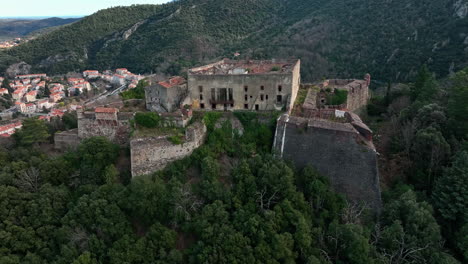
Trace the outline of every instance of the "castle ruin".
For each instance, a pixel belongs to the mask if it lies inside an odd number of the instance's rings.
[[[206,133],[206,127],[202,122],[197,122],[190,126],[187,127],[183,144],[175,144],[168,140],[168,135],[156,137],[145,137],[132,139],[130,143],[131,155],[131,168],[133,177],[152,173],[162,169],[172,162],[183,158],[189,155],[197,148],[203,144]]]
[[[253,61],[255,60],[232,60],[224,59],[224,60],[211,64],[191,69],[188,72],[188,86],[189,94],[192,104],[193,110],[222,110],[226,111],[241,110],[260,111],[283,110],[292,108],[300,83],[300,60],[279,61],[275,60]]]

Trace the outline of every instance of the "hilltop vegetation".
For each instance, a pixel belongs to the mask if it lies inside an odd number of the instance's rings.
[[[44,30],[50,28],[72,23],[80,19],[74,18],[69,18],[65,19],[54,17],[50,18],[37,20],[29,19],[28,20],[22,19],[0,19],[0,40],[26,36],[36,31]]]
[[[408,80],[414,77],[420,64],[425,63],[440,76],[446,76],[450,70],[462,69],[467,62],[466,45],[467,19],[463,7],[465,3],[453,0],[437,1],[424,0],[415,2],[399,0],[390,1],[336,0],[329,1],[319,0],[251,0],[247,1],[181,0],[159,6],[149,5],[113,8],[101,11],[78,22],[10,51],[9,55],[33,65],[36,70],[58,73],[89,68],[105,69],[125,66],[134,72],[144,73],[157,72],[171,74],[178,74],[187,67],[225,57],[231,57],[237,50],[246,58],[280,58],[299,57],[303,63],[303,78],[309,82],[326,76],[359,77],[367,71],[380,80]]]
[[[215,125],[221,113],[207,113],[203,119],[209,129],[207,142],[189,157],[171,164],[165,170],[129,181],[128,170],[117,170],[118,147],[101,137],[85,139],[76,151],[52,158],[38,149],[56,129],[37,119],[27,119],[21,131],[15,135],[15,144],[0,150],[0,198],[1,263],[331,263],[393,263],[394,258],[404,263],[459,263],[446,252],[440,228],[433,214],[432,206],[408,186],[399,186],[386,195],[384,211],[378,225],[361,207],[348,205],[343,198],[331,190],[327,180],[310,168],[300,171],[295,170],[291,165],[272,157],[270,153],[276,116],[271,116],[271,122],[259,122],[257,113],[234,113],[244,126],[244,133],[241,137],[232,128],[230,122],[224,122],[220,128]],[[451,205],[450,197],[437,203],[443,206]],[[464,166],[467,157],[462,156],[455,166]],[[451,186],[454,177],[448,176],[444,182]],[[447,174],[452,176],[458,168],[454,166]],[[448,208],[448,215],[457,216]],[[459,239],[461,250],[465,241]]]

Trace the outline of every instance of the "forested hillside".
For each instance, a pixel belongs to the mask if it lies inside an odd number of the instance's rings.
[[[363,207],[346,203],[343,197],[333,192],[326,179],[310,168],[299,171],[289,164],[271,156],[271,149],[276,116],[245,112],[233,114],[243,123],[243,135],[238,134],[229,121],[220,121],[221,113],[212,112],[195,118],[208,126],[207,142],[189,157],[172,164],[162,171],[130,180],[129,170],[120,161],[127,151],[100,137],[84,140],[76,151],[54,156],[46,154],[53,133],[76,126],[76,117],[68,113],[61,120],[55,119],[49,123],[33,118],[24,120],[23,128],[14,135],[14,141],[2,141],[0,152],[0,263],[317,263],[377,263],[456,264],[468,260],[467,245],[468,229],[467,225],[468,155],[462,144],[466,138],[466,110],[461,103],[468,93],[467,71],[461,72],[448,83],[444,82],[443,96],[428,96],[428,92],[440,86],[425,69],[418,76],[418,82],[409,89],[390,91],[385,98],[376,98],[369,108],[373,125],[395,124],[404,126],[411,124],[419,129],[404,133],[397,129],[393,135],[391,151],[386,152],[393,159],[404,157],[407,161],[402,174],[392,174],[392,182],[384,186],[384,207],[380,218],[375,218]],[[449,109],[439,106],[446,100],[455,100]],[[440,151],[436,159],[426,159],[432,151]],[[408,146],[404,143],[407,136],[413,139]]]
[[[63,18],[51,17],[53,18],[41,19],[40,20],[30,19],[26,20],[22,19],[0,19],[0,40],[4,39],[8,39],[25,36],[35,31],[48,28],[55,27],[63,25],[72,23],[80,19],[74,18],[61,19]]]
[[[405,81],[414,77],[420,64],[426,63],[438,76],[444,76],[467,65],[467,42],[468,22],[466,16],[466,0],[421,1],[387,0],[366,1],[362,0],[285,0],[251,0],[245,1],[181,0],[158,6],[151,5],[113,8],[101,11],[78,22],[10,51],[9,55],[31,64],[36,70],[58,73],[89,68],[105,69],[116,67],[126,67],[134,72],[145,73],[156,72],[176,74],[187,67],[225,57],[230,57],[237,51],[245,58],[278,58],[299,57],[303,63],[303,77],[307,82],[326,76],[359,77],[367,71],[379,80]]]

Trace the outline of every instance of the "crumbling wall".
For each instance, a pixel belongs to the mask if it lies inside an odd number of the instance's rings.
[[[132,118],[133,114],[131,113],[118,113],[118,116],[116,120],[110,120],[96,119],[96,115],[90,111],[78,116],[78,136],[80,139],[84,139],[97,136],[103,136],[107,138],[113,142],[119,144],[124,145],[128,144],[128,141],[130,133],[130,124],[129,120]]]
[[[73,149],[72,150],[77,148],[80,142],[80,140],[78,137],[78,129],[73,129],[71,130],[62,132],[54,134],[54,148],[61,151],[67,151],[65,150]]]
[[[332,188],[336,191],[345,195],[350,202],[364,204],[378,212],[381,207],[379,177],[377,163],[377,154],[371,142],[365,140],[351,123],[337,123],[332,121],[300,118],[283,115],[278,121],[273,149],[276,155],[294,163],[297,168],[301,169],[309,165],[315,168],[320,174],[329,178]]]
[[[152,173],[162,169],[171,162],[181,159],[189,155],[197,148],[203,144],[206,133],[206,126],[202,123],[198,122],[187,128],[186,132],[185,141],[183,144],[177,145],[173,144],[165,137],[152,137],[133,139],[130,141],[131,157],[131,167],[133,177]]]

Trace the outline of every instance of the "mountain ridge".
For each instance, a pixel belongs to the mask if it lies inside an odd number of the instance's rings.
[[[34,70],[58,73],[89,68],[103,69],[117,67],[126,67],[135,72],[145,73],[180,74],[184,68],[208,62],[240,52],[243,58],[297,57],[303,60],[303,77],[307,81],[325,77],[356,77],[368,72],[384,81],[406,81],[411,79],[422,64],[426,64],[441,77],[467,66],[466,40],[468,29],[467,18],[463,11],[467,1],[451,0],[435,2],[426,0],[410,3],[400,0],[391,1],[377,0],[371,3],[363,0],[308,1],[304,0],[258,0],[221,2],[210,0],[181,0],[162,5],[142,5],[112,8],[100,11],[80,21],[10,51],[8,55],[32,65]],[[92,37],[82,42],[80,32],[93,30],[92,21],[102,21],[103,17],[107,19],[105,23],[96,27]],[[116,38],[138,25],[124,38]],[[39,46],[48,46],[49,50],[41,50]],[[54,40],[62,45],[54,47]],[[76,37],[68,31],[78,32]],[[67,43],[59,38],[71,39]]]

